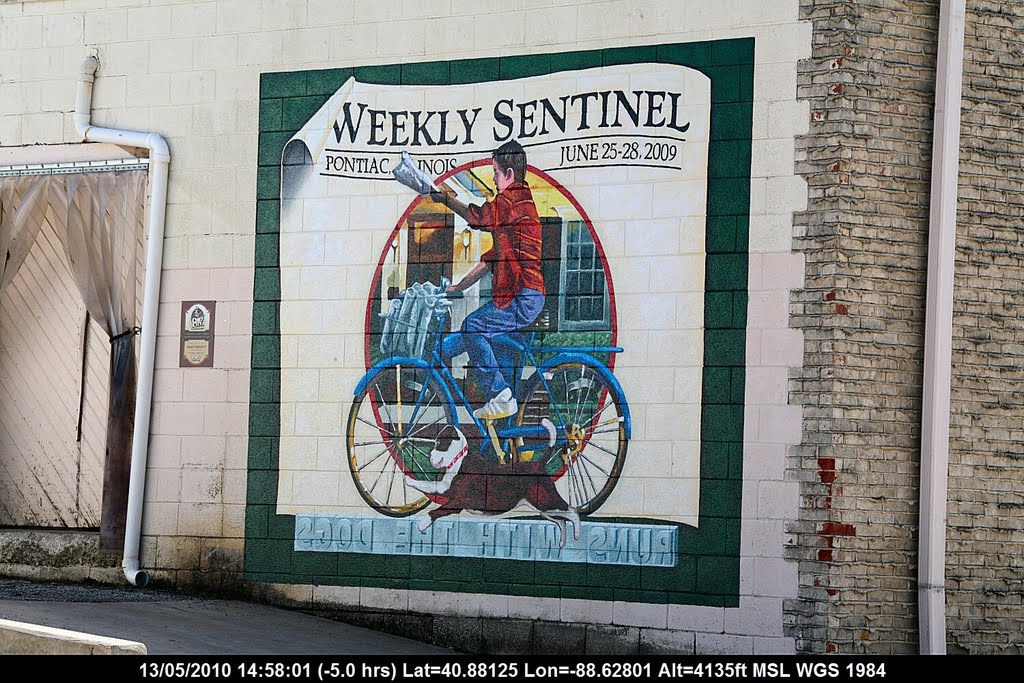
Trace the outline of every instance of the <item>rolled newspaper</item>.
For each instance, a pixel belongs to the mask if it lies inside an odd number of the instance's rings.
[[[393,175],[397,181],[415,191],[421,195],[426,195],[432,192],[437,192],[438,188],[434,185],[431,179],[416,167],[407,151],[403,151],[401,157],[399,164],[393,169]]]

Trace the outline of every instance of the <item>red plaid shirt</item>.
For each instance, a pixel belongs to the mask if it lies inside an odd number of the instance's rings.
[[[470,205],[468,215],[468,223],[472,227],[492,233],[494,244],[492,249],[482,255],[481,260],[489,265],[493,276],[492,299],[497,307],[505,309],[522,289],[532,289],[545,294],[544,279],[540,268],[542,239],[541,224],[530,189],[525,182],[518,182],[509,186],[492,200],[480,206]]]

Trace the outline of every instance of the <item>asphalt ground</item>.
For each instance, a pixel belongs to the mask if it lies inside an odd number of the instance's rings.
[[[145,643],[150,655],[402,655],[451,654],[450,650],[290,610],[248,602],[204,598],[158,590],[91,585],[40,583],[0,578],[0,618]]]

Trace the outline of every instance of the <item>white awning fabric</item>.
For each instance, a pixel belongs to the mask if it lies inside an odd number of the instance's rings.
[[[133,328],[136,323],[137,277],[140,248],[138,227],[142,219],[147,172],[140,170],[68,172],[0,177],[0,293],[9,284],[28,253],[44,220],[50,219],[60,237],[70,269],[90,315],[103,325],[109,336],[113,337]]]

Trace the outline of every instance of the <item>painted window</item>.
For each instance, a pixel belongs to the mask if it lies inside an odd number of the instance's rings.
[[[581,220],[566,221],[561,252],[565,255],[561,276],[561,290],[564,294],[559,301],[559,317],[562,328],[575,330],[596,329],[606,329],[609,323],[609,309],[604,267],[590,232]]]

